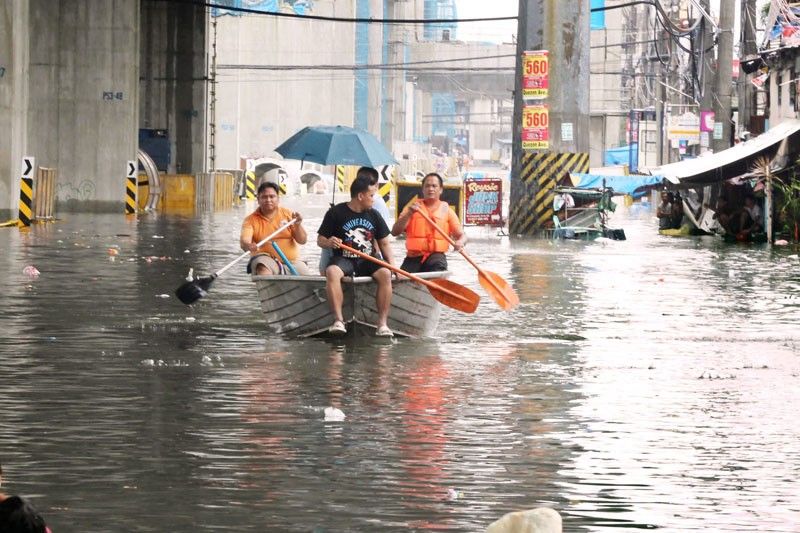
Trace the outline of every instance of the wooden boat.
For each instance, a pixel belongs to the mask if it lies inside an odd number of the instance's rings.
[[[268,275],[252,277],[256,285],[263,313],[270,331],[290,338],[300,338],[318,336],[328,336],[328,328],[334,323],[334,317],[329,308],[326,293],[326,279],[322,276],[285,276]],[[393,291],[388,324],[396,336],[409,337],[424,337],[432,335],[438,324],[441,306],[424,286],[405,278],[393,279]],[[343,314],[349,335],[374,335],[377,319],[375,299],[376,285],[370,276],[343,279]],[[447,278],[450,272],[418,273],[421,278],[428,279]]]

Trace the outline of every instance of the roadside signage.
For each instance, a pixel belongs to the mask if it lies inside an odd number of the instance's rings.
[[[502,226],[502,180],[498,178],[485,178],[481,179],[467,178],[464,182],[464,225]]]
[[[523,150],[545,150],[549,148],[549,111],[547,105],[531,105],[523,107],[522,118],[522,146]]]
[[[536,51],[527,51],[523,52],[522,65],[522,87],[523,99],[547,99],[549,90],[549,62],[547,50],[540,50]]]
[[[674,115],[669,118],[669,122],[667,134],[669,140],[676,142],[683,140],[687,141],[689,145],[698,144],[700,141],[700,118],[698,114],[690,112],[686,112],[680,115]]]

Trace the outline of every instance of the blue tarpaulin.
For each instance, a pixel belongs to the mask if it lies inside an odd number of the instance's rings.
[[[569,173],[573,186],[579,188],[602,188],[605,179],[605,186],[613,189],[616,194],[628,194],[634,198],[638,198],[644,196],[649,188],[659,186],[663,180],[663,176],[633,175],[625,175],[621,176],[613,175],[601,175],[578,173]]]
[[[635,144],[631,146],[625,146],[614,148],[605,149],[604,162],[605,167],[606,166],[628,165],[630,169],[632,167],[630,159],[632,149],[636,150],[638,148]]]
[[[250,13],[236,10],[243,9],[275,13],[279,11],[281,6],[279,4],[289,5],[297,15],[304,15],[311,7],[311,0],[284,0],[280,3],[279,0],[218,0],[215,2],[216,6],[211,11],[211,16],[216,17],[226,15],[242,16]],[[233,8],[233,10],[227,9],[223,7]]]
[[[598,9],[598,11],[591,11],[590,20],[590,29],[594,30],[597,29],[605,29],[605,11],[601,10],[605,7],[605,0],[590,0],[590,9],[593,10]]]

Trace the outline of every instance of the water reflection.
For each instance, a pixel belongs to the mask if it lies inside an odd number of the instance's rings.
[[[794,482],[800,447],[792,410],[798,401],[798,251],[658,237],[649,218],[614,221],[626,230],[628,241],[584,243],[500,239],[480,231],[470,243],[472,257],[513,284],[523,302],[512,314],[503,312],[486,296],[474,316],[444,309],[437,338],[392,343],[293,341],[266,336],[252,285],[237,267],[216,281],[208,297],[189,309],[170,296],[191,266],[206,274],[235,258],[241,212],[193,218],[151,216],[134,223],[122,217],[77,215],[25,232],[0,230],[0,273],[6,281],[0,327],[0,451],[7,491],[30,495],[57,531],[453,530],[478,531],[507,511],[550,504],[563,513],[567,532],[625,528],[702,529],[792,531],[800,510]],[[474,271],[462,259],[452,258],[453,278],[483,295]],[[307,208],[309,228],[319,223],[326,201]],[[325,421],[324,408],[332,406],[346,413],[344,422]],[[37,279],[22,274],[28,264],[42,271]],[[312,264],[316,258],[313,248],[304,252]]]

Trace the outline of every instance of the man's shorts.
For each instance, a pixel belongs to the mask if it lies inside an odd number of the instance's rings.
[[[337,266],[342,270],[345,276],[366,276],[371,277],[378,269],[383,268],[382,266],[367,260],[359,258],[348,258],[341,256],[334,256],[330,261],[329,266]]]
[[[422,260],[422,256],[410,257],[405,258],[401,266],[402,269],[410,273],[418,273],[442,271],[447,271],[447,260],[445,254],[437,252],[434,252],[429,255],[423,263]]]
[[[274,275],[292,275],[287,266],[267,254],[261,253],[252,257],[249,262],[246,270],[248,274],[255,274],[257,269],[257,265],[262,264],[269,270],[269,274]],[[312,275],[307,266],[303,261],[298,260],[291,263],[299,275]]]

